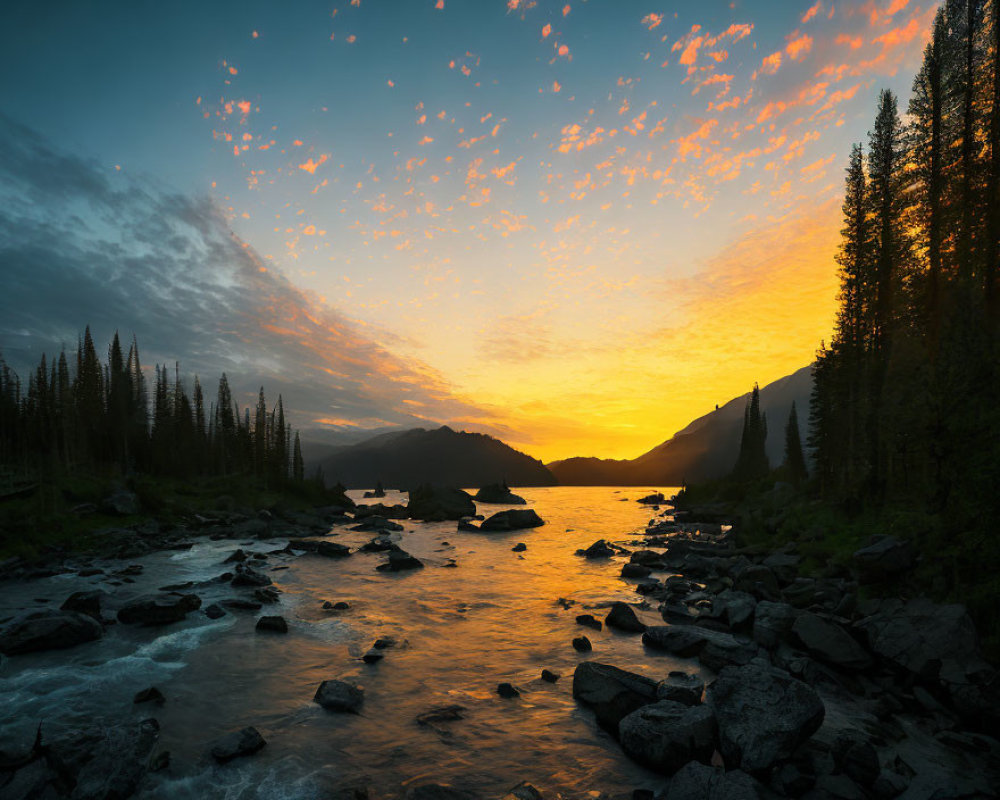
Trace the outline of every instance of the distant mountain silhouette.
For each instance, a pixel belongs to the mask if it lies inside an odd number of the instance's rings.
[[[537,486],[554,485],[557,481],[544,464],[490,436],[478,433],[458,432],[445,426],[432,430],[420,428],[382,434],[356,444],[339,447],[318,461],[328,486],[340,481],[346,488],[370,488],[380,481],[386,488],[403,489],[425,483],[471,488],[504,481],[513,486]]]
[[[739,452],[739,444],[748,393],[693,421],[666,441],[633,460],[617,460],[577,457],[553,462],[547,465],[561,485],[679,485],[722,477],[732,471]],[[811,367],[807,366],[760,389],[761,411],[767,415],[768,428],[767,449],[772,468],[783,461],[784,429],[792,402],[796,402],[802,435],[805,441],[812,382]]]

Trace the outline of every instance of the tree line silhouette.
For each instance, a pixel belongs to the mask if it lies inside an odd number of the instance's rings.
[[[818,352],[811,417],[811,439],[821,493],[856,511],[902,501],[949,517],[955,530],[978,528],[996,505],[995,488],[1000,462],[1000,412],[996,363],[1000,310],[997,281],[1000,257],[1000,1],[950,0],[938,9],[903,124],[894,94],[883,90],[867,150],[855,144],[847,170],[842,242],[838,256],[841,284],[835,334]]]
[[[204,476],[253,475],[268,487],[276,488],[305,479],[299,434],[287,424],[281,395],[269,411],[261,387],[254,412],[235,403],[225,373],[219,380],[216,399],[207,406],[200,380],[195,376],[190,396],[180,377],[179,364],[175,364],[172,377],[166,365],[156,365],[151,398],[135,338],[125,355],[117,331],[109,347],[106,363],[100,363],[88,325],[73,360],[63,351],[52,361],[43,353],[36,368],[28,375],[27,386],[0,356],[0,463],[9,473],[34,476],[65,472],[95,473],[116,470],[126,475],[137,472],[186,479]]]

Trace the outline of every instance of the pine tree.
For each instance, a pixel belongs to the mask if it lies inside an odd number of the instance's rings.
[[[785,431],[785,453],[784,466],[790,482],[797,487],[809,477],[802,446],[800,430],[795,402],[793,400]]]
[[[733,472],[735,479],[746,482],[752,482],[767,476],[770,470],[766,449],[767,428],[766,415],[762,415],[760,411],[759,387],[755,384],[745,409],[739,456]]]
[[[305,470],[303,456],[302,457],[300,438],[297,430],[294,438],[293,461],[293,480],[297,483],[301,484],[304,480],[305,476]]]

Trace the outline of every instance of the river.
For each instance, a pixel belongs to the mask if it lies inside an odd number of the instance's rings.
[[[567,798],[661,787],[664,780],[632,762],[571,696],[572,672],[580,661],[594,659],[659,678],[677,667],[698,672],[698,665],[645,650],[638,635],[580,628],[574,617],[616,600],[637,601],[633,583],[618,577],[621,559],[588,561],[574,553],[599,538],[628,542],[643,530],[653,512],[635,502],[643,490],[596,487],[549,487],[518,490],[547,522],[542,528],[499,534],[456,531],[456,523],[404,522],[405,530],[391,536],[426,565],[425,569],[399,573],[375,572],[386,554],[357,553],[346,559],[271,554],[262,567],[282,593],[280,602],[259,612],[233,611],[215,622],[196,611],[183,622],[161,628],[113,625],[101,640],[70,649],[7,658],[0,669],[0,749],[29,743],[39,721],[49,735],[77,727],[111,725],[155,715],[161,726],[160,748],[171,751],[171,767],[148,777],[142,796],[154,798],[320,798],[339,787],[368,785],[379,798],[399,796],[411,782],[438,781],[497,797],[522,780]],[[200,540],[188,551],[156,553],[133,560],[145,568],[135,583],[112,587],[100,576],[63,575],[0,587],[0,618],[23,608],[58,607],[73,590],[108,588],[110,608],[164,585],[211,579],[230,567],[221,563],[237,546],[265,553],[285,546],[287,539],[241,542]],[[205,754],[214,739],[249,724],[255,726],[269,743],[259,754],[218,766]],[[362,684],[366,697],[360,716],[330,712],[311,701],[319,682],[334,677]],[[464,706],[464,718],[428,726],[416,724],[417,715],[446,704]],[[255,633],[259,614],[282,614],[289,623],[288,635]],[[378,637],[398,639],[381,662],[367,666],[360,657]],[[134,693],[154,684],[168,698],[162,707],[131,704]],[[239,593],[224,584],[196,590],[204,606]],[[336,526],[335,541],[357,547],[373,536]],[[576,653],[570,640],[584,633],[594,642],[593,654]],[[520,688],[520,698],[502,699],[495,688],[505,680]],[[543,667],[563,675],[555,685],[539,680]],[[350,603],[349,611],[323,610],[326,600]],[[663,624],[654,609],[639,614],[649,624]],[[490,514],[506,507],[480,504],[479,513]],[[405,496],[390,492],[383,503],[405,502]],[[519,541],[528,545],[522,554],[510,550]]]

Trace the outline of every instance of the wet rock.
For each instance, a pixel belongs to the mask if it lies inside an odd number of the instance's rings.
[[[170,751],[162,750],[150,759],[148,770],[150,772],[158,772],[170,766]]]
[[[707,703],[715,712],[719,734],[719,747],[728,768],[738,768],[751,773],[767,770],[780,760],[786,759],[820,727],[825,715],[824,705],[814,689],[779,669],[756,663],[745,666],[724,668],[707,690]]]
[[[852,559],[858,571],[862,583],[875,583],[893,579],[910,570],[914,566],[915,560],[913,548],[909,542],[887,535],[876,538],[866,546],[853,553]]]
[[[71,611],[87,615],[99,621],[101,620],[101,599],[107,594],[101,590],[76,591],[68,597],[63,603],[60,608],[64,611]]]
[[[407,509],[410,517],[417,520],[432,521],[458,520],[464,517],[476,515],[475,504],[470,494],[455,488],[424,485],[410,491]]]
[[[382,660],[386,654],[380,649],[372,646],[362,657],[362,660],[367,664],[374,664]]]
[[[756,643],[739,640],[727,634],[717,634],[710,637],[707,643],[698,655],[699,661],[705,666],[714,671],[718,671],[727,666],[742,666],[748,664],[760,655],[761,651]]]
[[[680,627],[665,625],[647,627],[643,634],[642,640],[643,644],[651,648],[668,652],[683,658],[693,657],[699,654],[709,641],[706,634],[688,626]]]
[[[619,724],[624,717],[641,707],[656,701],[656,682],[644,676],[626,671],[613,666],[591,661],[579,663],[574,673],[572,690],[574,698],[593,709],[598,724],[617,737]]]
[[[341,558],[349,556],[351,552],[350,548],[337,542],[322,541],[318,543],[315,551],[317,555],[330,558]]]
[[[748,627],[752,621],[757,603],[756,599],[750,594],[746,592],[730,590],[725,590],[718,594],[712,601],[712,608],[713,616],[724,621],[730,628],[741,628]]]
[[[526,501],[521,497],[513,493],[505,483],[500,484],[491,484],[481,487],[473,497],[474,501],[490,504],[524,505]]]
[[[72,611],[41,610],[17,617],[0,632],[0,653],[11,655],[55,649],[63,649],[100,638],[103,633],[103,628],[92,616]]]
[[[714,751],[715,720],[711,709],[706,706],[690,706],[668,700],[661,700],[640,708],[624,717],[619,724],[619,738],[624,752],[638,762],[651,769],[671,775],[691,760],[708,762]]]
[[[583,626],[591,628],[600,632],[603,628],[603,623],[591,614],[581,614],[576,616],[576,623]]]
[[[364,693],[362,688],[339,680],[326,680],[319,685],[313,700],[328,710],[351,713],[359,713],[364,699]]]
[[[251,755],[257,752],[265,746],[266,742],[259,732],[252,725],[237,731],[233,732],[221,738],[211,747],[210,754],[218,763],[226,763],[238,757]]]
[[[156,626],[168,624],[183,620],[189,612],[197,610],[201,605],[201,599],[196,595],[162,594],[137,598],[129,602],[118,611],[117,616],[118,621],[124,624],[140,624],[148,626]]]
[[[777,552],[770,555],[762,562],[763,566],[771,569],[781,584],[788,584],[794,581],[797,576],[801,558],[795,554]]]
[[[387,552],[400,549],[399,546],[387,537],[376,537],[365,544],[361,546],[360,550],[366,552]]]
[[[246,561],[248,557],[247,553],[241,549],[237,549],[222,562],[225,563],[242,563]]]
[[[464,719],[465,707],[460,705],[449,705],[434,708],[422,713],[416,717],[417,723],[421,725],[432,725],[440,722],[455,721]]]
[[[238,610],[256,611],[262,609],[262,604],[259,602],[242,598],[232,598],[221,601],[221,605],[227,608]]]
[[[204,609],[204,613],[208,618],[213,620],[218,619],[226,615],[225,611],[219,604],[212,604]]]
[[[281,616],[275,615],[273,616],[263,616],[258,619],[255,628],[257,632],[288,633],[288,626],[286,620]]]
[[[778,646],[789,634],[796,617],[801,613],[790,604],[770,601],[761,601],[756,604],[753,628],[753,640],[767,649],[772,649]]]
[[[872,662],[871,656],[841,627],[813,613],[807,612],[798,616],[792,627],[792,631],[808,652],[817,658],[838,667],[851,670],[864,670],[871,666]]]
[[[402,550],[394,550],[389,552],[389,556],[388,561],[375,567],[379,571],[387,571],[396,572],[422,568],[424,565],[419,559]]]
[[[622,602],[615,602],[612,606],[610,611],[605,619],[605,624],[609,627],[628,632],[636,632],[640,633],[645,631],[647,627],[644,623],[639,620],[633,608],[627,604]]]
[[[510,549],[514,552],[524,552],[528,549],[525,543],[522,542],[515,545]]]
[[[533,509],[517,509],[499,512],[486,519],[480,526],[480,531],[499,532],[532,528],[543,526],[544,522]]]
[[[866,800],[867,795],[850,777],[844,774],[820,775],[810,795],[831,800]]]
[[[623,565],[620,576],[624,578],[637,578],[639,579],[647,577],[652,573],[652,568],[636,563],[627,563]]]
[[[733,588],[766,599],[775,599],[780,593],[779,584],[774,572],[767,566],[753,564],[746,567],[735,576]]]
[[[331,604],[327,600],[322,607],[326,608],[330,608],[334,610],[350,610],[350,604],[344,601],[338,601]]]
[[[412,785],[406,790],[405,800],[479,800],[479,796],[472,791],[435,783],[428,783],[417,785]]]
[[[230,584],[237,587],[260,587],[270,585],[272,582],[270,578],[255,570],[250,566],[241,563],[236,566],[234,575]]]
[[[263,604],[277,603],[279,600],[279,592],[275,587],[272,586],[268,587],[258,588],[254,590],[253,595],[254,599]]]
[[[134,726],[126,725],[110,728],[105,733],[99,744],[90,752],[91,758],[81,767],[72,796],[75,800],[107,800],[111,798],[127,798],[133,796],[139,788],[147,771],[150,755],[159,738],[159,725],[155,719],[146,719]]]
[[[396,646],[397,640],[392,636],[380,637],[374,642],[373,647],[378,650],[388,649]]]
[[[593,647],[588,637],[583,636],[573,638],[572,643],[573,648],[579,652],[588,652],[592,651]]]
[[[581,555],[589,559],[609,557],[614,555],[616,551],[604,539],[600,539],[584,550],[576,551]]]
[[[526,782],[522,782],[510,790],[503,796],[502,800],[543,800],[543,795],[536,787]]]
[[[406,519],[410,516],[406,506],[401,504],[397,504],[389,506],[381,503],[375,504],[366,504],[358,505],[354,510],[354,520],[360,520],[375,515],[394,520]]]
[[[480,527],[468,519],[463,519],[458,521],[457,529],[458,531],[471,532],[480,532]]]
[[[149,687],[146,689],[142,690],[135,694],[133,700],[133,704],[139,704],[148,702],[152,702],[162,706],[167,701],[165,697],[159,689],[155,687]]]
[[[666,501],[663,493],[654,493],[641,498],[636,501],[637,503],[647,505],[657,505],[664,504]]]
[[[500,697],[508,699],[519,697],[521,692],[509,682],[503,682],[497,685],[497,693]]]
[[[836,766],[855,782],[865,787],[872,787],[880,773],[880,764],[878,754],[873,744],[859,735],[846,734],[839,737],[835,744],[833,753]]]
[[[699,676],[681,671],[671,671],[667,678],[657,684],[656,693],[658,700],[667,700],[689,706],[700,705],[706,684]]]
[[[739,770],[725,771],[720,768],[708,766],[697,761],[691,761],[679,770],[672,778],[667,800],[758,800],[761,796],[757,788],[757,784],[751,776]]]
[[[554,672],[547,669],[543,669],[541,673],[541,679],[547,682],[552,683],[556,683],[560,678],[562,674]]]
[[[355,531],[402,531],[405,526],[377,515],[373,515],[365,518],[360,524],[351,527],[350,530]]]

